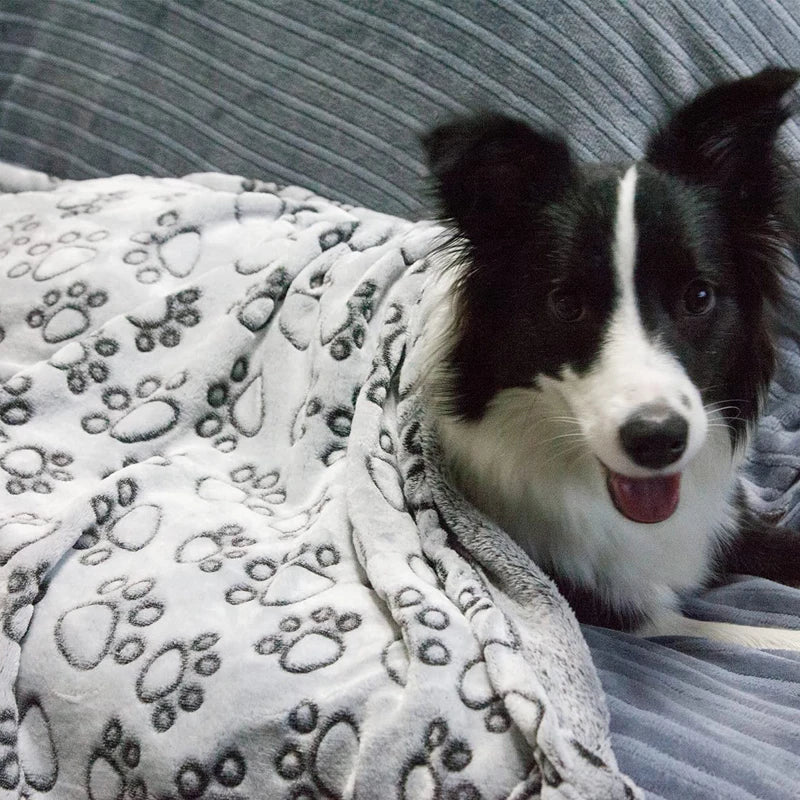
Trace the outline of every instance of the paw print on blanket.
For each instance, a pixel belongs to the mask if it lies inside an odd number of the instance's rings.
[[[162,308],[151,304],[149,314],[127,315],[127,320],[139,330],[135,338],[136,348],[141,352],[150,352],[159,344],[168,348],[176,347],[180,344],[183,329],[196,326],[201,321],[201,316],[195,305],[202,295],[198,288],[188,288],[175,294],[166,296]]]
[[[272,559],[261,557],[245,562],[244,569],[247,576],[253,583],[238,583],[226,591],[226,601],[232,605],[238,605],[249,602],[257,597],[263,606],[288,606],[316,596],[335,585],[335,580],[326,573],[340,562],[340,552],[331,544],[318,545],[314,550],[305,543],[295,550],[285,554],[279,567]]]
[[[274,760],[275,771],[288,784],[289,792],[284,796],[293,800],[319,800],[330,797],[340,800],[346,795],[347,786],[356,767],[360,744],[360,735],[357,722],[348,711],[338,711],[322,722],[319,707],[313,701],[303,700],[289,712],[287,721],[290,736],[282,746]]]
[[[16,789],[20,779],[20,767],[16,751],[16,747],[18,739],[17,708],[10,706],[0,708],[0,788],[10,790]]]
[[[255,464],[245,463],[231,470],[229,474],[230,483],[212,476],[201,478],[197,483],[197,493],[201,498],[214,502],[220,501],[241,503],[249,509],[265,516],[273,516],[286,499],[286,491],[281,482],[280,469],[270,469],[260,470]]]
[[[131,552],[142,550],[154,539],[160,529],[162,518],[162,510],[160,506],[152,504],[144,504],[134,505],[140,487],[133,478],[124,478],[117,481],[115,492],[99,494],[92,498],[91,503],[95,523],[85,529],[73,546],[74,549],[88,551],[79,559],[84,566],[95,566],[105,562],[112,557],[115,548]]]
[[[329,666],[338,661],[345,651],[345,635],[359,627],[361,623],[361,616],[354,612],[339,613],[330,606],[322,606],[315,609],[306,617],[295,615],[289,615],[282,618],[278,624],[279,632],[263,637],[256,642],[255,649],[259,655],[267,656],[278,655],[279,666],[287,672],[306,674]]]
[[[49,568],[49,562],[40,562],[35,569],[18,568],[12,571],[6,583],[7,597],[5,604],[2,631],[12,642],[20,642],[27,630],[32,606],[41,599],[46,588],[46,575]]]
[[[87,671],[95,668],[110,654],[117,664],[126,665],[136,661],[146,649],[145,629],[159,621],[164,613],[165,605],[151,594],[156,582],[153,578],[131,579],[126,575],[102,582],[96,591],[99,599],[86,602],[64,612],[59,618],[54,630],[57,648],[67,663],[76,670]]]
[[[220,639],[220,635],[212,631],[199,635],[190,641],[172,640],[161,646],[143,665],[136,681],[136,696],[142,704],[153,705],[151,724],[156,732],[163,733],[172,727],[179,712],[192,713],[201,707],[205,699],[204,683],[221,668],[222,660],[219,652],[214,649]]]
[[[326,466],[330,466],[345,456],[354,413],[353,406],[338,405],[334,406],[326,405],[319,396],[310,396],[297,410],[290,434],[290,442],[293,446],[308,433],[309,426],[318,419],[322,420],[327,430],[326,440],[318,449],[318,457]],[[357,394],[358,389],[354,388],[353,395]]]
[[[256,435],[263,427],[265,412],[263,398],[263,380],[261,370],[253,375],[248,357],[240,356],[234,362],[226,378],[214,382],[207,387],[206,402],[210,410],[195,423],[195,433],[202,438],[212,439],[215,447],[223,452],[230,452],[238,446],[238,434],[250,438]]]
[[[276,309],[284,300],[292,280],[288,272],[282,266],[272,270],[268,276],[261,282],[250,287],[247,291],[244,300],[234,306],[231,310],[235,315],[240,324],[252,332],[263,330],[273,318]]]
[[[169,210],[159,215],[156,221],[157,230],[139,232],[131,236],[132,247],[123,255],[123,263],[136,267],[136,278],[142,284],[152,284],[158,282],[167,274],[175,278],[185,278],[192,272],[199,258],[201,249],[201,232],[198,227],[190,225],[180,225],[180,217],[177,210]]]
[[[106,361],[119,353],[119,343],[111,337],[99,334],[87,342],[73,342],[66,345],[50,358],[48,364],[66,373],[67,388],[74,394],[83,394],[92,383],[99,384],[106,382],[109,376],[109,367]]]
[[[379,298],[377,292],[378,286],[371,281],[364,281],[356,288],[346,304],[343,318],[329,328],[322,331],[321,342],[323,346],[327,346],[331,357],[338,361],[346,360],[355,349],[361,350],[365,340],[367,326],[372,317]]]
[[[0,244],[0,260],[15,257],[14,263],[6,272],[7,277],[14,279],[30,275],[37,282],[46,281],[68,273],[94,260],[99,252],[97,244],[109,236],[109,231],[104,229],[95,229],[90,231],[70,230],[61,234],[55,239],[44,239],[33,233],[41,224],[30,215],[26,215],[11,226],[7,226],[6,230],[17,228],[20,235],[13,234]]]
[[[133,393],[121,386],[109,386],[103,389],[101,399],[106,411],[88,413],[81,418],[81,425],[86,434],[95,435],[107,432],[112,438],[127,444],[153,440],[172,430],[180,421],[181,411],[179,403],[170,396],[152,397],[160,390],[174,390],[181,387],[188,378],[187,372],[180,372],[165,381],[156,376],[146,376],[138,382]]]
[[[120,190],[109,192],[89,192],[78,189],[74,189],[61,198],[55,206],[61,211],[61,218],[72,217],[82,215],[89,215],[97,213],[110,204],[123,200],[128,196],[128,192]]]
[[[3,384],[0,396],[0,422],[10,426],[23,425],[30,421],[34,413],[34,406],[26,397],[33,384],[32,377],[20,374],[14,376]],[[0,431],[0,441],[8,440]]]
[[[244,534],[244,530],[239,524],[225,524],[215,530],[202,532],[189,537],[177,549],[175,555],[175,562],[183,564],[197,564],[199,569],[206,573],[217,572],[223,565],[223,559],[232,560],[242,559],[247,556],[249,548],[256,543],[255,539]]]
[[[483,719],[486,730],[491,733],[505,733],[511,727],[511,719],[503,702],[494,690],[489,678],[486,664],[482,657],[466,662],[459,676],[457,686],[459,696],[463,704],[472,710],[484,712]]]
[[[92,290],[85,282],[77,281],[67,287],[63,292],[58,289],[51,289],[42,296],[41,303],[27,314],[26,321],[29,327],[40,330],[42,338],[47,344],[56,344],[84,333],[91,326],[91,310],[102,307],[108,300],[108,294],[103,290]]]
[[[73,476],[67,468],[73,463],[73,456],[63,451],[51,451],[43,447],[31,446],[23,446],[10,449],[0,456],[0,465],[9,477],[5,485],[7,492],[16,495],[29,491],[41,494],[47,494],[53,491],[54,481],[72,481]]]
[[[185,761],[178,770],[174,778],[178,797],[182,800],[240,800],[245,796],[238,792],[227,792],[239,786],[246,776],[247,770],[246,762],[240,751],[234,747],[221,752],[210,767],[195,759]]]
[[[103,730],[99,742],[91,752],[86,772],[88,793],[91,798],[109,797],[124,798],[128,800],[148,800],[147,784],[144,777],[137,772],[141,757],[141,743],[137,736],[126,732],[124,726],[118,718],[114,717],[108,721]]]
[[[435,718],[428,724],[423,739],[422,748],[408,760],[401,775],[400,796],[403,800],[437,800],[442,797],[452,800],[483,800],[479,790],[472,782],[465,780],[459,775],[472,761],[472,748],[466,740],[452,735],[446,720],[442,718]]]

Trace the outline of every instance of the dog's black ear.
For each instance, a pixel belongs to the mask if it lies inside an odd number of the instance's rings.
[[[480,248],[502,239],[511,226],[518,224],[522,215],[534,213],[544,204],[556,197],[568,184],[573,166],[568,145],[555,135],[538,133],[523,122],[499,115],[486,114],[456,120],[436,128],[422,139],[444,217],[453,220],[474,246]]]
[[[721,84],[703,93],[674,114],[663,129],[654,136],[647,148],[647,160],[658,168],[696,184],[710,185],[722,190],[729,199],[749,202],[771,199],[757,196],[771,192],[774,161],[774,146],[778,129],[791,116],[786,94],[800,77],[800,71],[770,67],[750,77]]]

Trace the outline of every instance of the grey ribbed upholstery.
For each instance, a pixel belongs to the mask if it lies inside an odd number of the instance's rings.
[[[800,13],[795,3],[655,0],[646,4],[601,0],[436,3],[429,0],[335,0],[164,2],[145,0],[1,0],[0,5],[0,152],[3,158],[68,177],[85,177],[132,171],[159,175],[216,170],[301,184],[329,196],[399,214],[418,213],[422,167],[415,135],[444,115],[480,105],[500,108],[568,132],[579,154],[590,159],[637,155],[647,134],[670,106],[723,76],[747,73],[767,63],[800,62]],[[796,125],[789,136],[798,143]]]

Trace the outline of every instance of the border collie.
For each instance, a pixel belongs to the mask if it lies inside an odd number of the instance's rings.
[[[678,110],[650,140],[643,160],[628,164],[578,164],[563,139],[504,116],[488,114],[460,119],[436,128],[423,140],[443,218],[453,236],[436,258],[445,261],[433,291],[433,308],[427,329],[428,367],[425,388],[453,483],[479,508],[506,530],[553,579],[582,622],[653,635],[696,635],[764,647],[800,649],[800,632],[686,620],[679,612],[680,597],[728,574],[746,572],[787,583],[800,582],[800,540],[790,532],[761,522],[746,509],[738,472],[774,368],[769,319],[780,301],[781,271],[787,260],[787,238],[778,219],[783,187],[774,144],[780,127],[789,116],[786,99],[800,72],[770,67],[752,77],[718,85]]]

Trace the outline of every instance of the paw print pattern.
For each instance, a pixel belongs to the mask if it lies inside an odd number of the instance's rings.
[[[280,470],[276,469],[261,471],[253,464],[244,464],[230,471],[230,483],[211,476],[200,479],[197,484],[197,493],[201,498],[212,501],[236,502],[241,503],[249,509],[265,516],[271,516],[275,514],[278,507],[286,501],[286,491],[281,482]]]
[[[360,350],[363,346],[366,334],[366,328],[373,315],[378,299],[377,285],[370,281],[364,281],[355,291],[347,303],[347,312],[344,320],[331,331],[324,332],[321,338],[321,343],[327,347],[332,358],[339,361],[347,359],[355,349]]]
[[[180,343],[183,329],[194,327],[201,321],[200,312],[195,306],[201,295],[200,290],[196,288],[189,288],[164,298],[164,306],[151,316],[137,315],[127,315],[127,320],[139,330],[135,338],[135,345],[140,352],[150,352],[159,344],[167,348],[177,347]]]
[[[222,452],[230,452],[238,446],[238,434],[251,438],[261,430],[264,420],[262,373],[251,375],[249,361],[246,356],[241,356],[234,361],[227,378],[215,382],[209,385],[206,392],[206,401],[210,410],[195,423],[195,433],[202,438],[213,439],[214,446]]]
[[[16,708],[9,706],[0,709],[0,788],[10,790],[15,789],[19,783],[20,775],[20,768],[16,750],[18,737],[17,713]]]
[[[321,398],[312,395],[297,411],[291,432],[291,441],[293,445],[307,434],[309,426],[317,419],[322,420],[329,434],[324,446],[320,448],[318,456],[327,467],[335,463],[345,455],[353,417],[353,407],[344,405],[330,406],[325,406]]]
[[[287,723],[292,736],[283,745],[275,758],[274,764],[277,775],[287,782],[289,791],[285,796],[291,800],[321,800],[329,797],[342,800],[356,765],[360,745],[358,725],[353,716],[347,711],[337,712],[320,724],[320,712],[318,706],[310,700],[304,700],[289,712]]]
[[[108,301],[108,294],[103,290],[92,290],[85,282],[75,281],[63,292],[58,289],[51,289],[42,296],[42,304],[31,310],[25,319],[29,327],[40,330],[43,340],[49,344],[56,344],[84,333],[91,325],[91,310],[101,307]]]
[[[101,395],[101,400],[107,411],[93,412],[81,418],[81,426],[86,433],[93,435],[108,432],[111,437],[126,444],[153,440],[172,430],[179,422],[181,411],[179,403],[170,396],[152,397],[160,389],[173,390],[181,387],[188,378],[187,372],[180,372],[165,382],[157,376],[146,376],[138,382],[133,393],[121,386],[106,386]]]
[[[179,226],[179,214],[175,209],[160,214],[156,221],[158,228],[155,232],[145,231],[134,234],[131,238],[132,247],[123,255],[123,263],[136,267],[136,279],[143,284],[154,284],[167,275],[177,278],[186,278],[193,270],[200,256],[201,244],[201,230],[195,226]]]
[[[279,632],[262,638],[255,644],[255,649],[258,654],[268,656],[278,654],[280,667],[290,673],[309,673],[327,667],[339,660],[345,650],[344,635],[359,627],[361,623],[361,616],[354,612],[337,613],[331,606],[322,606],[313,610],[307,618],[290,614],[279,621]]]
[[[68,389],[74,394],[83,394],[91,384],[101,384],[107,381],[109,373],[108,359],[116,355],[119,351],[119,344],[115,339],[101,334],[96,337],[90,342],[71,342],[57,352],[49,361],[50,365],[65,372]]]
[[[325,572],[340,562],[340,554],[333,545],[325,544],[317,547],[311,556],[309,545],[304,545],[295,551],[285,554],[279,567],[272,559],[261,557],[245,562],[244,569],[247,576],[253,583],[243,582],[232,586],[226,593],[226,600],[232,605],[239,605],[253,600],[257,597],[263,606],[286,606],[314,597],[336,584]]]
[[[29,275],[36,281],[41,282],[66,274],[94,260],[98,254],[97,243],[109,237],[109,230],[97,229],[87,232],[72,230],[63,233],[55,240],[40,238],[41,224],[31,215],[25,215],[12,224],[5,227],[5,238],[0,238],[0,260],[14,256],[20,257],[6,272],[7,277],[14,279]]]
[[[84,530],[73,546],[74,549],[88,551],[79,559],[84,566],[94,566],[103,563],[112,557],[114,547],[129,551],[139,551],[149,544],[156,536],[161,526],[162,510],[159,506],[152,504],[134,505],[139,490],[136,481],[131,478],[124,478],[117,481],[115,493],[95,495],[91,501],[95,523]]]
[[[46,588],[46,575],[49,568],[49,562],[40,562],[35,569],[18,568],[12,571],[7,582],[7,598],[5,605],[2,631],[11,641],[20,642],[28,627],[30,607],[40,600]]]
[[[428,725],[424,735],[422,749],[411,757],[404,767],[401,780],[401,799],[406,800],[434,800],[443,796],[450,800],[481,800],[482,796],[476,785],[458,776],[472,761],[472,749],[466,740],[451,735],[447,721],[442,718],[435,718]]]
[[[10,476],[5,485],[8,493],[16,495],[31,491],[41,494],[47,494],[53,491],[53,481],[70,481],[74,478],[67,468],[73,461],[73,457],[64,451],[50,451],[44,448],[31,446],[14,448],[4,453],[0,459],[0,467]]]
[[[159,621],[164,614],[164,603],[151,595],[156,580],[149,578],[131,580],[125,575],[102,582],[96,592],[99,598],[77,606],[63,613],[56,624],[54,634],[58,650],[69,665],[77,670],[86,671],[96,668],[110,653],[116,664],[126,665],[136,661],[146,650],[145,629]]]
[[[122,724],[117,717],[110,719],[103,729],[100,744],[94,748],[90,756],[87,772],[89,798],[116,797],[128,800],[147,800],[148,796],[146,780],[136,771],[140,765],[141,745],[138,737],[126,733]]]
[[[6,381],[2,386],[2,395],[0,395],[0,421],[10,426],[14,426],[26,424],[32,418],[34,411],[33,405],[25,396],[32,387],[33,382],[30,376],[19,374]]]
[[[174,778],[178,797],[184,800],[201,800],[206,797],[210,800],[242,800],[242,793],[224,791],[234,789],[244,781],[247,771],[246,761],[239,750],[235,748],[229,748],[218,756],[211,767],[204,766],[199,760],[193,759],[185,761],[178,770]]]
[[[256,543],[255,539],[245,535],[242,526],[235,524],[227,524],[214,531],[205,531],[190,537],[178,547],[175,556],[176,562],[186,564],[196,563],[201,571],[209,573],[218,571],[223,566],[223,559],[234,560],[245,558],[250,547]]]
[[[449,626],[449,616],[443,611],[435,607],[423,605],[424,595],[415,587],[409,586],[398,590],[394,598],[394,604],[400,612],[412,613],[411,619],[433,633],[443,630]],[[449,664],[451,660],[451,653],[443,641],[435,635],[430,635],[420,642],[416,654],[418,659],[424,664],[431,666],[443,666]],[[406,617],[404,624],[411,624],[410,619]]]
[[[460,699],[464,705],[471,709],[484,711],[483,719],[486,730],[491,733],[505,733],[511,727],[511,720],[503,702],[495,692],[490,682],[485,661],[481,658],[468,662],[464,667],[459,677],[457,686]]]
[[[63,218],[95,214],[108,205],[123,199],[129,194],[125,191],[99,192],[91,193],[87,192],[73,191],[63,198],[59,200],[56,207],[62,211],[61,216]]]
[[[271,271],[263,281],[249,288],[243,301],[232,309],[239,323],[252,332],[263,330],[275,316],[276,309],[284,300],[292,280],[286,269],[279,267]]]
[[[143,666],[136,681],[136,696],[142,704],[153,705],[151,723],[155,731],[161,733],[171,729],[179,712],[192,713],[201,707],[205,698],[205,689],[201,683],[218,671],[222,663],[219,652],[213,649],[220,639],[219,633],[209,632],[195,637],[191,642],[171,641],[162,646]]]

